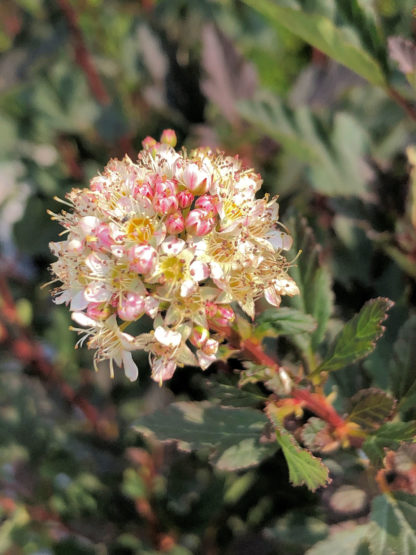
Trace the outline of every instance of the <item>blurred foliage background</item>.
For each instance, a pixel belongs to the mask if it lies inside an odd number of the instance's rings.
[[[142,439],[131,430],[131,422],[139,415],[154,411],[174,400],[200,400],[207,397],[206,376],[227,371],[220,364],[203,375],[194,369],[183,369],[162,389],[150,381],[146,358],[140,359],[140,381],[132,385],[120,374],[113,382],[105,372],[93,373],[90,352],[75,350],[68,311],[52,304],[48,290],[39,287],[49,279],[49,243],[60,231],[45,212],[58,209],[53,196],[63,197],[70,188],[83,186],[113,157],[136,154],[145,135],[158,137],[164,128],[175,128],[181,145],[208,145],[240,156],[263,175],[265,191],[279,195],[283,219],[304,217],[315,232],[321,260],[331,272],[335,307],[328,335],[335,334],[369,297],[386,296],[396,302],[377,350],[365,361],[337,374],[330,385],[337,385],[339,407],[362,387],[389,388],[389,360],[399,331],[411,313],[415,298],[416,250],[416,157],[411,148],[415,140],[414,81],[416,54],[410,42],[416,32],[411,0],[316,1],[158,0],[2,0],[0,10],[0,552],[10,554],[213,554],[335,553],[333,545],[321,550],[312,547],[335,531],[353,532],[357,523],[365,522],[373,492],[356,456],[346,451],[330,462],[333,482],[328,489],[314,494],[288,485],[286,465],[279,452],[255,469],[228,473],[211,467],[204,454],[189,454]],[[299,8],[312,25],[299,30],[274,8]],[[325,19],[340,32],[329,52],[317,40],[327,27],[312,27]],[[406,405],[407,419],[416,417],[414,402]],[[284,341],[277,344],[283,354],[287,347]]]

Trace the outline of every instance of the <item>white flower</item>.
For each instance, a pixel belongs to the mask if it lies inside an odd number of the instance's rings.
[[[96,350],[94,361],[95,368],[98,361],[109,360],[111,375],[114,376],[113,361],[120,367],[123,367],[126,375],[131,381],[135,381],[138,377],[138,370],[137,366],[134,362],[130,351],[135,350],[134,337],[121,331],[117,324],[115,316],[110,316],[106,321],[97,321],[90,318],[82,312],[73,312],[72,317],[79,325],[89,327],[86,330],[74,329],[80,333],[85,333],[84,337],[80,339],[81,345],[89,336],[88,347]]]
[[[299,289],[287,273],[289,265],[282,253],[291,247],[291,237],[278,222],[277,198],[255,198],[263,180],[254,171],[243,167],[240,159],[202,148],[178,153],[168,144],[175,144],[175,134],[170,130],[159,143],[150,138],[146,139],[135,163],[127,155],[121,160],[110,160],[103,172],[91,180],[90,189],[74,189],[66,195],[65,210],[51,216],[64,227],[64,240],[49,246],[57,259],[50,267],[60,286],[53,291],[55,303],[69,305],[75,321],[86,329],[77,329],[83,336],[78,344],[87,340],[88,348],[95,349],[94,364],[108,359],[112,375],[114,363],[123,367],[129,379],[136,379],[138,371],[130,352],[141,349],[148,352],[153,378],[160,383],[172,376],[178,365],[199,365],[203,370],[216,360],[218,345],[226,338],[216,329],[230,325],[235,314],[229,303],[237,303],[250,318],[255,317],[255,301],[263,296],[273,305],[278,306],[282,295],[296,295]],[[145,315],[153,319],[154,332],[134,336],[124,331]],[[194,340],[200,327],[206,330],[206,340],[196,345]]]

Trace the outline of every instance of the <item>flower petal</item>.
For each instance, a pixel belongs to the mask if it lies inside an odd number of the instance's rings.
[[[138,377],[138,368],[133,359],[131,352],[127,351],[123,351],[122,356],[123,366],[125,373],[126,376],[132,381],[136,381]]]

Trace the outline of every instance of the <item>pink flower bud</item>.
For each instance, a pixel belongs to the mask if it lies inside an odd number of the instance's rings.
[[[174,180],[162,180],[159,176],[155,176],[157,177],[154,184],[154,190],[156,195],[161,196],[167,197],[171,196],[175,196],[177,191],[177,187]]]
[[[206,315],[210,323],[217,326],[226,327],[235,319],[235,315],[233,309],[228,305],[218,305],[212,302],[208,301],[205,306]]]
[[[106,320],[110,316],[112,312],[110,306],[105,303],[100,303],[92,302],[88,304],[86,312],[87,316],[95,320]]]
[[[196,163],[189,163],[186,167],[184,171],[182,176],[182,180],[185,185],[193,194],[198,195],[203,195],[209,189],[208,177],[207,173],[201,170]]]
[[[126,292],[120,299],[119,304],[117,310],[118,315],[122,320],[131,321],[138,319],[145,311],[145,298],[141,295],[134,292]]]
[[[195,346],[196,348],[201,349],[202,347],[206,342],[209,338],[210,335],[208,329],[205,328],[201,326],[198,326],[194,327],[189,338],[191,344]]]
[[[177,139],[175,131],[171,129],[165,129],[162,134],[161,137],[160,142],[164,144],[167,144],[174,148],[175,147],[177,143]]]
[[[210,217],[209,213],[201,209],[193,209],[188,215],[185,222],[185,226],[188,233],[198,236],[202,236],[207,234],[212,231],[214,227],[216,222],[214,218]]]
[[[216,204],[217,198],[210,195],[203,195],[196,200],[195,204],[195,208],[199,208],[205,210],[213,215],[217,215],[217,211]]]
[[[177,196],[178,200],[179,206],[181,209],[188,208],[192,203],[194,199],[194,195],[189,191],[187,190],[183,190],[185,191],[180,191]]]
[[[168,234],[178,234],[182,232],[185,228],[185,222],[183,217],[181,213],[177,212],[168,216],[165,222],[166,228]]]
[[[148,245],[137,245],[130,248],[128,252],[128,257],[130,261],[130,265],[131,269],[141,274],[147,274],[151,272],[154,268],[156,264],[157,254],[156,250],[152,246]]]
[[[143,139],[142,144],[143,148],[147,150],[150,150],[157,145],[157,141],[152,137],[148,136]]]
[[[133,196],[136,198],[147,198],[152,201],[154,194],[154,193],[153,189],[150,183],[146,182],[142,183],[136,184],[133,190]]]
[[[235,317],[235,316],[234,312],[232,308],[227,306],[220,306],[218,307],[219,317],[217,316],[218,321],[219,325],[224,326],[225,326],[234,321]]]
[[[160,196],[153,199],[153,205],[154,209],[158,214],[165,215],[175,213],[178,209],[178,201],[176,196]]]

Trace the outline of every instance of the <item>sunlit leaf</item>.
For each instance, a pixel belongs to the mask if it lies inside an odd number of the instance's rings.
[[[281,447],[287,463],[289,471],[289,479],[293,485],[298,486],[304,485],[313,492],[320,487],[326,486],[330,481],[328,468],[322,463],[321,459],[314,456],[306,449],[302,449],[295,439],[284,427],[281,421],[277,416],[273,406],[269,405],[267,409],[267,413],[276,430],[276,436],[277,442]]]
[[[385,77],[378,61],[374,58],[364,49],[350,41],[349,37],[328,18],[318,14],[306,12],[302,10],[283,6],[281,2],[273,0],[243,0],[261,13],[272,22],[285,27],[308,43],[326,54],[330,57],[354,71],[375,85],[385,86]]]

